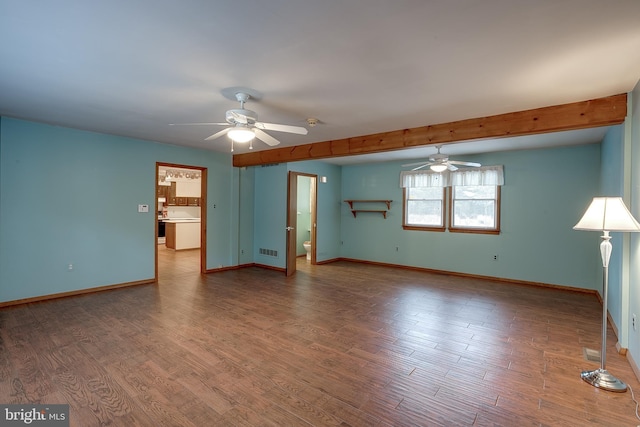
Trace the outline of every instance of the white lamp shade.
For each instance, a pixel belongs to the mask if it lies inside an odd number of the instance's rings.
[[[435,172],[442,172],[446,170],[447,168],[448,167],[444,164],[436,164],[430,166],[430,169]]]
[[[572,228],[576,230],[600,231],[640,232],[640,225],[632,215],[625,205],[621,197],[595,197],[592,201],[585,213],[578,223]]]
[[[251,141],[255,136],[254,132],[250,129],[243,127],[237,127],[229,130],[228,134],[229,138],[238,143],[243,143]]]

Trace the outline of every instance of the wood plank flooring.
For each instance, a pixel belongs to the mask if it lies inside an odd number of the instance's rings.
[[[584,360],[583,347],[599,349],[601,306],[594,295],[343,262],[311,267],[302,256],[298,262],[298,273],[289,279],[279,272],[254,267],[200,276],[198,251],[160,250],[158,283],[0,309],[0,403],[69,403],[72,426],[528,426],[638,426],[631,394],[598,390],[580,380],[580,370],[597,368],[599,364]],[[608,369],[640,392],[640,386],[625,358],[615,352],[615,338],[609,329]]]

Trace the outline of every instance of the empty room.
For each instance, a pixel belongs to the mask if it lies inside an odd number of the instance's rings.
[[[46,4],[0,0],[0,425],[125,426],[640,426],[636,395],[640,389],[640,61],[640,3],[634,0],[488,1],[319,2],[283,0],[269,5],[254,1],[114,2],[97,3],[68,0]]]

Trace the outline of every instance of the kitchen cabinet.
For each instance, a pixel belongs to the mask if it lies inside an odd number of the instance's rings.
[[[157,197],[160,198],[167,198],[170,186],[161,185],[157,185]]]
[[[199,188],[199,183],[190,183],[172,182],[167,193],[166,199],[169,206],[200,206],[200,197],[192,196],[195,194],[200,195]],[[194,190],[194,184],[198,184],[195,188],[198,190]],[[186,184],[193,184],[191,185],[184,185]]]
[[[180,197],[201,197],[201,184],[200,179],[196,181],[180,181],[176,182],[176,195]]]
[[[177,203],[176,188],[176,183],[172,182],[170,186],[168,188],[166,197],[167,203],[170,206],[175,206],[179,203]]]
[[[174,223],[165,223],[165,246],[168,248],[175,249],[175,245],[176,245],[175,241],[176,233],[176,224]]]
[[[200,248],[201,232],[201,225],[200,221],[165,220],[166,227],[165,230],[165,244],[167,248],[177,250]]]

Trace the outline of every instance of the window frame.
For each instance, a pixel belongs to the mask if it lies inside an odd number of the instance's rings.
[[[447,225],[446,223],[447,219],[447,215],[445,211],[446,207],[446,201],[447,195],[446,188],[442,187],[441,211],[442,213],[442,226],[438,226],[426,225],[423,226],[414,224],[407,224],[407,216],[408,188],[410,187],[403,187],[403,207],[402,226],[404,230],[426,231],[443,232],[446,230]]]
[[[453,185],[448,193],[448,220],[449,226],[448,231],[456,233],[489,234],[493,234],[495,235],[500,234],[501,212],[501,185],[495,185],[496,190],[495,201],[495,227],[491,228],[481,227],[475,227],[453,226],[453,221],[454,209],[453,211],[454,194]]]

